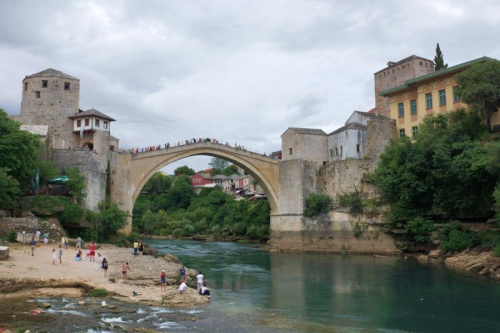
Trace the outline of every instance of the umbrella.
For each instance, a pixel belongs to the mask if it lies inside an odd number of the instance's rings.
[[[68,176],[60,176],[62,177],[55,178],[48,180],[48,184],[60,185],[64,184],[69,180]]]

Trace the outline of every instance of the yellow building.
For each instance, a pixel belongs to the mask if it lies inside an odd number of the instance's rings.
[[[381,91],[379,95],[389,99],[390,117],[396,120],[397,129],[400,137],[409,136],[414,138],[418,131],[418,127],[425,116],[430,115],[448,112],[461,107],[468,109],[468,105],[461,102],[460,97],[456,89],[458,85],[454,79],[455,75],[469,68],[473,65],[477,63],[488,61],[493,59],[487,57],[483,57],[478,59],[474,60],[407,80],[402,85]],[[500,131],[500,112],[496,111],[491,118],[491,130]]]

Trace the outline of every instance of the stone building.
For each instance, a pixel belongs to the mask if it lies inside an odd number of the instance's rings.
[[[321,165],[325,164],[327,160],[327,135],[323,130],[319,129],[296,128],[290,127],[281,135],[282,141],[282,160],[298,159],[302,159],[315,162],[316,164]]]
[[[430,73],[434,72],[434,63],[430,60],[417,56],[413,55],[397,62],[388,61],[386,68],[374,73],[375,105],[379,115],[383,116],[390,117],[389,104],[389,100],[384,96],[380,95],[380,92],[392,88],[402,85],[405,81]]]
[[[49,157],[59,170],[70,167],[78,167],[86,180],[87,186],[84,190],[83,204],[90,209],[97,209],[97,204],[105,198],[108,161],[111,157],[109,153],[111,149],[118,149],[119,140],[110,135],[111,123],[114,119],[94,109],[83,111],[79,108],[80,80],[77,78],[57,70],[49,68],[43,71],[25,77],[22,83],[22,98],[20,115],[14,115],[9,118],[22,123],[21,129],[34,133],[41,139],[47,149]]]
[[[379,92],[380,96],[389,102],[390,118],[397,120],[397,129],[400,137],[410,136],[414,138],[417,134],[419,125],[425,116],[448,112],[463,107],[468,108],[468,105],[462,102],[457,91],[458,85],[454,78],[455,75],[469,68],[475,64],[487,61],[495,61],[487,57],[483,57],[478,59],[473,60],[454,66],[404,81],[399,85]],[[491,118],[491,130],[500,131],[500,112],[496,111]]]

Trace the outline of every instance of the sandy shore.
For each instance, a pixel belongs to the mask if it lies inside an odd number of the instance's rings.
[[[178,277],[181,264],[150,256],[134,257],[132,249],[115,247],[110,245],[105,245],[97,250],[103,256],[97,257],[93,263],[86,258],[86,251],[82,249],[83,255],[82,261],[76,263],[75,256],[77,251],[73,248],[63,249],[62,266],[56,258],[56,264],[52,265],[52,248],[58,249],[58,244],[38,245],[32,257],[30,246],[16,243],[11,245],[9,259],[0,261],[0,299],[6,299],[14,297],[37,296],[56,296],[76,297],[83,296],[86,291],[98,288],[106,289],[116,298],[126,301],[170,307],[184,307],[195,306],[208,303],[209,298],[198,295],[196,289],[188,288],[187,292],[180,294],[175,281]],[[167,287],[163,293],[160,288],[160,278],[161,270],[165,270],[167,275]],[[128,261],[131,269],[128,275],[128,282],[123,282],[122,265]],[[107,259],[109,266],[106,278],[100,268],[103,257]],[[196,271],[188,269],[188,275],[196,274]],[[133,297],[133,291],[139,295]]]

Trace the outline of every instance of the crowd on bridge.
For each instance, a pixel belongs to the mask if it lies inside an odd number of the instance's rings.
[[[232,147],[228,142],[222,143],[217,139],[213,138],[201,138],[197,139],[193,138],[191,139],[187,139],[182,141],[172,142],[173,143],[168,142],[163,144],[151,146],[140,148],[131,148],[127,150],[123,151],[123,152],[132,154],[133,159],[139,154],[147,152],[160,150],[164,149],[167,150],[172,147],[176,147],[196,144],[201,143],[213,143],[227,146]],[[243,150],[248,151],[244,146],[235,143],[234,148]],[[267,156],[265,152],[260,155]]]

